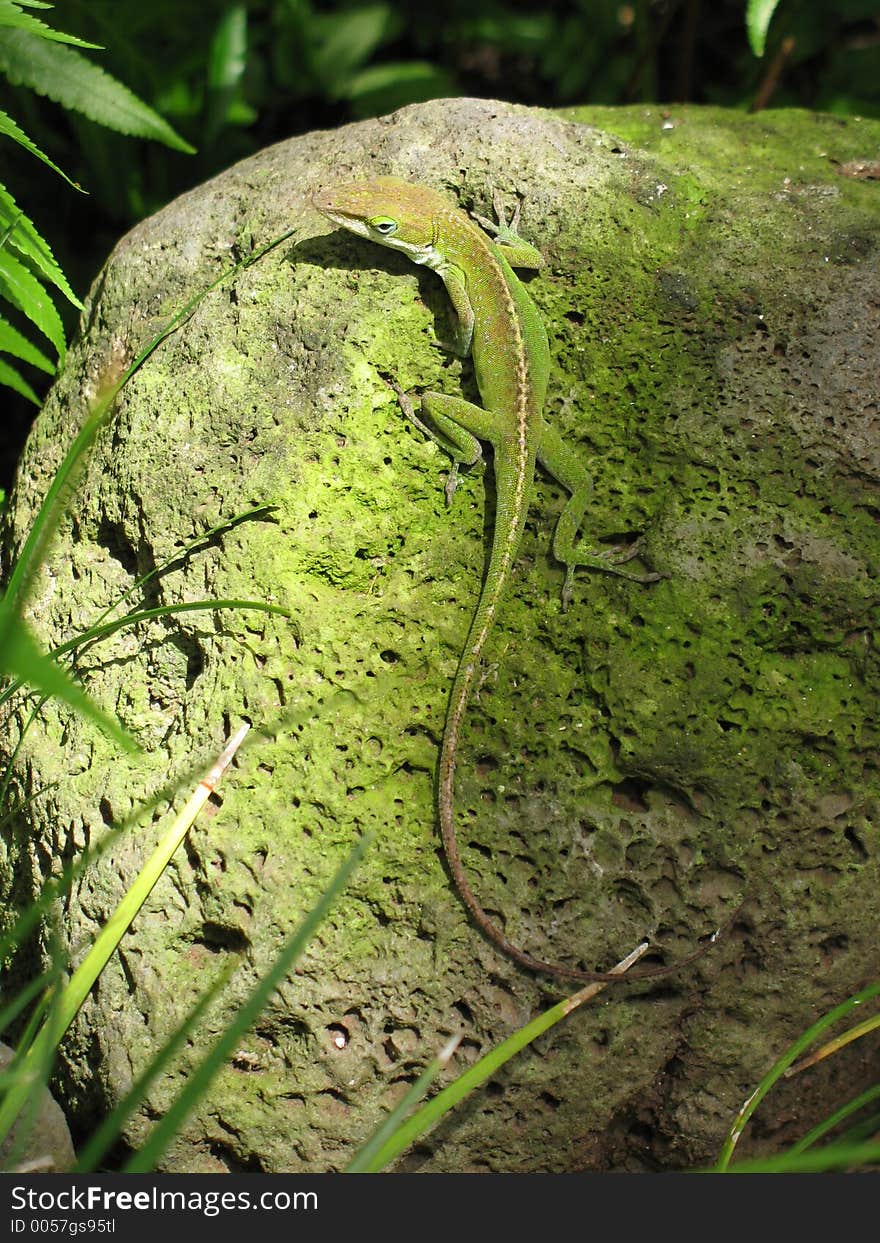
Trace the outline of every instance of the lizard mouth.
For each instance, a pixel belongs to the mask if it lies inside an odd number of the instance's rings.
[[[345,228],[361,236],[370,237],[370,232],[366,224],[356,215],[339,206],[330,191],[317,190],[311,194],[309,200],[312,207],[332,222]]]
[[[334,210],[334,205],[332,196],[330,192],[325,190],[315,190],[309,196],[309,202],[314,208],[323,214]]]

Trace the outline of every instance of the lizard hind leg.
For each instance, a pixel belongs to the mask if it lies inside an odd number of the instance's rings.
[[[643,541],[639,538],[629,545],[584,551],[576,548],[576,541],[592,492],[592,481],[576,455],[553,428],[545,423],[541,430],[537,454],[540,464],[571,493],[557,522],[553,538],[553,555],[566,566],[566,575],[562,593],[563,610],[571,603],[575,571],[580,568],[613,574],[638,583],[652,583],[664,577],[653,570],[642,573],[621,568],[638,555]]]
[[[663,576],[655,571],[636,572],[621,568],[639,555],[645,538],[641,536],[629,544],[582,552],[574,549],[574,538],[580,526],[590,494],[590,488],[571,496],[558,520],[553,539],[553,555],[565,566],[566,574],[562,592],[562,606],[565,611],[571,603],[575,574],[578,569],[592,570],[615,575],[640,584],[649,584],[660,580]]]
[[[403,414],[452,458],[452,465],[445,485],[446,503],[450,504],[457,485],[459,467],[476,465],[482,458],[481,439],[493,440],[494,420],[490,413],[461,398],[431,391],[420,394],[420,414],[416,413],[411,396],[393,381],[389,381],[396,394]]]

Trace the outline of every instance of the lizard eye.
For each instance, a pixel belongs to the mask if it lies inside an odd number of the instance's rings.
[[[377,217],[368,221],[369,226],[374,230],[379,233],[386,236],[396,231],[397,227],[397,222],[391,218],[383,217]]]

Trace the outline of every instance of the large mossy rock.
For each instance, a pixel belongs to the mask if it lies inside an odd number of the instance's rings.
[[[666,963],[687,955],[748,895],[734,928],[696,965],[655,985],[617,985],[521,1055],[409,1157],[406,1169],[499,1171],[674,1168],[711,1160],[738,1106],[789,1041],[826,1009],[877,974],[877,801],[878,338],[878,184],[862,176],[880,140],[880,124],[787,112],[752,116],[693,108],[584,111],[563,117],[486,101],[444,100],[272,147],[180,199],[123,238],[93,288],[81,335],[24,452],[6,541],[11,556],[94,395],[188,299],[238,258],[293,226],[294,237],[208,296],[127,385],[91,456],[32,599],[30,620],[47,645],[69,638],[160,565],[136,599],[157,606],[208,598],[265,599],[288,607],[292,620],[232,610],[170,615],[87,648],[77,664],[89,692],[143,744],[145,757],[127,761],[95,730],[50,703],[14,754],[16,788],[26,801],[8,845],[7,882],[15,901],[157,792],[203,767],[243,718],[254,738],[147,903],[66,1040],[61,1088],[80,1125],[119,1096],[233,953],[246,961],[172,1073],[153,1088],[125,1135],[135,1147],[359,835],[376,832],[367,860],[167,1158],[167,1169],[321,1170],[339,1168],[451,1032],[465,1029],[459,1065],[475,1059],[560,994],[501,958],[468,922],[439,855],[431,788],[448,689],[479,589],[493,516],[491,473],[471,471],[445,509],[443,456],[403,419],[387,380],[475,395],[470,368],[435,348],[449,329],[444,289],[433,274],[329,227],[307,204],[310,190],[338,179],[386,171],[444,188],[465,208],[486,212],[492,189],[525,196],[522,230],[549,258],[529,287],[547,323],[554,358],[547,415],[591,465],[595,486],[586,541],[644,535],[641,558],[664,576],[652,586],[583,573],[566,614],[549,540],[564,494],[543,477],[466,731],[457,784],[462,847],[476,890],[514,941],[542,957],[606,968],[646,936]],[[147,814],[77,886],[59,916],[72,955],[80,957],[168,820]],[[771,1102],[758,1148],[780,1144],[861,1086],[857,1049],[831,1070],[795,1081]],[[199,534],[256,506],[274,507],[177,557]]]

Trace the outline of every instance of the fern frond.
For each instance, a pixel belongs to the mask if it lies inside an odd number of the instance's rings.
[[[47,291],[37,278],[5,248],[0,250],[0,293],[21,310],[52,343],[58,354],[59,362],[63,361],[65,353],[65,337],[61,318]]]
[[[39,398],[32,388],[16,369],[0,358],[0,385],[10,388],[19,393],[39,407],[41,403]]]
[[[50,247],[31,221],[18,207],[8,190],[0,182],[0,245],[13,249],[46,279],[57,287],[74,306],[81,310],[83,305],[73,292],[62,270],[55,259]]]
[[[70,44],[81,47],[100,49],[100,45],[95,44],[53,29],[35,17],[22,11],[23,7],[36,8],[52,8],[49,4],[35,3],[31,0],[0,0],[0,27],[15,28],[29,32],[44,40]]]
[[[75,188],[81,190],[82,188],[75,182],[42,151],[26,134],[8,114],[0,109],[0,134],[10,137],[56,172]]]
[[[54,374],[56,369],[50,359],[5,319],[0,316],[0,352],[10,354],[50,374]]]
[[[15,84],[24,85],[66,107],[78,111],[96,123],[125,134],[153,139],[175,149],[189,153],[195,152],[161,116],[115,79],[74,49],[55,44],[22,30],[0,30],[0,68]]]

